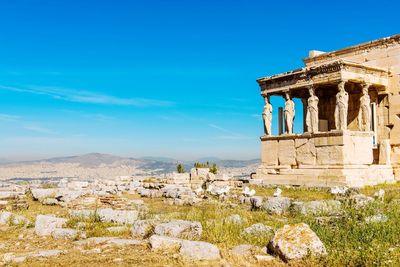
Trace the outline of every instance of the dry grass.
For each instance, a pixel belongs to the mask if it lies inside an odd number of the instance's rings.
[[[148,218],[157,216],[163,219],[179,219],[200,221],[203,226],[203,234],[200,240],[215,244],[221,249],[221,253],[224,259],[222,263],[227,261],[232,266],[268,266],[267,263],[257,263],[254,258],[236,258],[229,255],[229,250],[234,246],[241,244],[251,244],[262,247],[268,243],[272,236],[268,235],[252,237],[241,235],[243,229],[255,223],[263,223],[276,229],[286,224],[305,222],[314,230],[326,246],[328,251],[328,257],[320,259],[309,258],[303,261],[289,264],[292,266],[400,266],[400,206],[391,200],[399,197],[400,184],[371,187],[361,190],[364,194],[371,195],[380,188],[384,188],[388,195],[383,203],[378,202],[362,210],[354,210],[346,207],[346,217],[337,220],[330,224],[318,224],[314,217],[285,214],[281,216],[269,215],[262,211],[250,211],[249,206],[235,204],[239,201],[234,198],[228,203],[219,203],[211,199],[196,207],[167,205],[160,199],[144,199],[149,209]],[[195,263],[186,261],[177,255],[169,253],[152,252],[147,246],[133,246],[121,248],[103,247],[100,254],[92,254],[84,253],[76,248],[71,241],[63,241],[37,237],[34,233],[32,228],[23,228],[16,226],[5,226],[0,228],[0,244],[6,244],[0,251],[0,256],[7,252],[24,253],[46,249],[56,249],[65,250],[65,254],[57,257],[45,259],[31,259],[17,266],[172,266],[221,266],[221,263]],[[69,227],[75,227],[77,223],[82,221],[86,223],[86,232],[88,236],[117,236],[123,238],[129,238],[129,231],[118,233],[109,233],[106,228],[117,224],[102,223],[92,218],[87,220],[70,219],[68,223]],[[332,199],[331,195],[324,189],[309,190],[304,188],[290,189],[283,188],[283,196],[291,197],[297,200],[311,200]],[[37,202],[29,200],[30,208],[19,213],[33,220],[38,214],[55,214],[61,217],[69,218],[67,209],[56,206],[44,206]],[[389,218],[388,222],[368,224],[364,223],[365,218],[379,212],[386,214]],[[271,196],[275,189],[254,187],[257,191],[257,195],[266,196]],[[234,214],[239,214],[243,219],[243,224],[235,224],[224,220]],[[269,266],[286,266],[283,262],[276,260]],[[138,195],[126,195],[130,198],[138,198]]]

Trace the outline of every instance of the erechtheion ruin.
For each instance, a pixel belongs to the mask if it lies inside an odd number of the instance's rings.
[[[344,185],[357,187],[382,183],[390,183],[400,179],[400,35],[369,42],[332,52],[311,51],[308,58],[304,59],[305,67],[292,71],[268,77],[257,79],[265,103],[263,114],[265,135],[261,137],[261,153],[262,163],[254,178],[263,184],[279,184],[317,186],[325,186]],[[298,134],[293,133],[293,125],[295,114],[302,114],[304,118],[303,123],[304,133]],[[270,96],[281,96],[285,98],[285,104],[282,108],[271,105]],[[295,110],[294,98],[301,99],[303,110]],[[279,129],[279,135],[272,135],[270,127],[276,123]],[[279,110],[278,122],[272,120],[272,109]]]

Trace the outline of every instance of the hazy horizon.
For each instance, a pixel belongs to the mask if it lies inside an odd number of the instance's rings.
[[[303,66],[301,59],[307,57],[309,50],[331,51],[398,33],[397,11],[400,4],[393,1],[379,6],[372,1],[346,1],[341,4],[321,3],[248,1],[244,2],[226,1],[111,1],[23,1],[3,1],[0,5],[1,39],[0,60],[0,158],[27,160],[86,154],[95,152],[139,158],[146,156],[194,159],[211,156],[223,159],[257,159],[260,153],[260,137],[263,133],[261,114],[264,105],[256,79],[262,77],[292,70]],[[345,10],[357,10],[358,14],[385,14],[385,20],[372,16],[368,19],[349,19]],[[282,98],[274,98],[273,133],[277,132],[277,109],[284,104]],[[302,132],[302,114],[297,112],[295,132]]]

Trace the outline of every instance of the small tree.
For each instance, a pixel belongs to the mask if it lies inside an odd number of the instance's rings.
[[[218,168],[216,164],[215,163],[209,168],[211,173],[216,174],[218,173]]]
[[[177,172],[180,173],[185,173],[185,170],[183,164],[178,164],[177,167]]]

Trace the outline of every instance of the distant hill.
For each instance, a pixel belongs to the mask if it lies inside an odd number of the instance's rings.
[[[0,165],[3,164],[9,164],[14,162],[14,161],[6,159],[1,159],[0,157]]]
[[[40,160],[20,162],[0,161],[0,164],[5,165],[11,164],[12,165],[21,165],[28,164],[47,163],[52,164],[71,163],[78,164],[83,167],[95,168],[101,165],[117,165],[136,166],[141,169],[154,173],[167,173],[176,171],[176,165],[179,161],[183,163],[186,171],[190,171],[196,161],[204,163],[206,162],[215,163],[220,167],[227,168],[237,168],[246,167],[260,162],[260,159],[248,160],[224,160],[214,157],[209,157],[203,158],[193,161],[180,161],[172,158],[164,157],[153,157],[131,158],[99,153],[90,153],[82,155],[63,157],[59,157]]]

